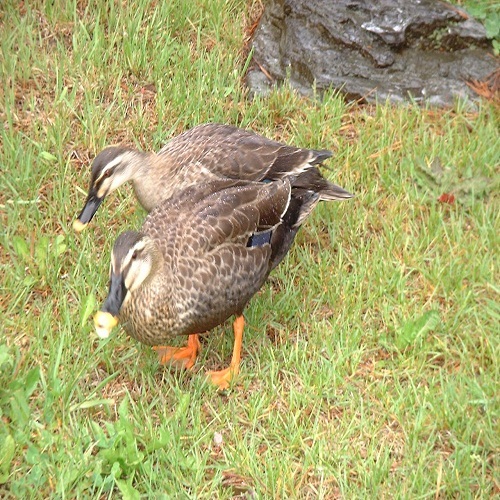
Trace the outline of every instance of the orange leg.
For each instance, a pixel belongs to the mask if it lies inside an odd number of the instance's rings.
[[[188,336],[188,342],[186,347],[178,347],[154,346],[153,349],[157,352],[160,364],[173,364],[179,367],[183,367],[187,369],[191,369],[196,361],[197,355],[201,348],[201,345],[197,334],[192,334]]]
[[[234,338],[235,336],[232,358],[229,367],[220,371],[212,371],[208,372],[211,382],[219,387],[219,389],[225,389],[229,388],[230,382],[238,375],[241,356],[241,352],[243,333],[245,321],[243,315],[236,317],[236,318],[233,324]]]

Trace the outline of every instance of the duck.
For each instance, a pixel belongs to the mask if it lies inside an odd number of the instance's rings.
[[[292,180],[305,171],[314,170],[332,155],[332,151],[300,148],[284,144],[267,138],[251,131],[226,124],[206,123],[183,132],[166,143],[158,153],[141,151],[127,147],[117,146],[107,147],[96,156],[92,162],[90,183],[85,205],[73,223],[74,230],[80,232],[84,230],[106,197],[126,182],[132,181],[136,198],[148,213],[162,201],[174,195],[176,191],[194,184],[227,179],[260,182],[267,182],[288,177]],[[353,195],[336,185],[335,199],[348,199]]]
[[[264,284],[270,273],[283,259],[291,247],[298,230],[319,201],[335,199],[336,187],[307,168],[292,181],[287,177],[265,183],[261,182],[223,179],[193,185],[178,191],[155,207],[147,216],[139,231],[128,230],[118,236],[112,249],[108,295],[101,308],[94,316],[95,331],[99,337],[106,338],[119,322],[130,336],[155,349],[161,364],[173,364],[189,369],[193,368],[200,349],[199,335],[207,333],[233,316],[234,345],[230,364],[224,370],[208,372],[209,380],[219,389],[228,389],[239,372],[244,325],[243,311],[250,300]],[[175,336],[187,336],[187,345],[183,347],[166,346]]]

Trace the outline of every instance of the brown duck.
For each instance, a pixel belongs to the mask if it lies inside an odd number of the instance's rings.
[[[123,147],[110,147],[105,149],[95,157],[92,165],[91,178],[87,199],[84,207],[72,226],[77,231],[83,230],[93,217],[105,197],[126,182],[131,180],[136,196],[143,207],[149,212],[162,201],[174,195],[178,190],[200,183],[227,179],[263,182],[286,178],[290,178],[291,182],[300,174],[306,171],[317,171],[317,166],[333,154],[327,150],[315,150],[292,147],[269,139],[247,130],[228,125],[210,123],[197,126],[173,138],[157,153],[140,151]],[[329,183],[330,199],[340,200],[351,198],[351,194],[339,187]],[[315,177],[320,178],[319,172]]]
[[[321,177],[316,169],[306,169],[291,182],[289,178],[264,183],[226,180],[197,184],[177,192],[150,212],[139,232],[127,231],[119,236],[112,251],[110,285],[107,299],[94,319],[98,335],[106,338],[119,320],[129,334],[143,343],[154,346],[162,363],[173,362],[192,368],[200,347],[197,334],[209,331],[232,316],[236,317],[233,326],[235,340],[231,363],[225,370],[210,373],[211,381],[221,388],[226,388],[239,370],[240,355],[244,324],[243,311],[247,303],[263,284],[271,271],[286,255],[301,224],[319,201],[336,199],[338,188]],[[162,347],[175,335],[188,335],[188,345],[182,348]]]

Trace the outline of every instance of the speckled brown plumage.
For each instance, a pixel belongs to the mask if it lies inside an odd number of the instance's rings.
[[[293,184],[297,177],[306,172],[323,184],[321,198],[342,200],[352,197],[350,193],[324,179],[316,166],[332,156],[329,150],[313,150],[293,147],[271,140],[247,130],[228,125],[211,123],[197,126],[173,138],[156,154],[120,147],[107,148],[97,155],[93,163],[89,191],[86,203],[77,220],[76,229],[81,230],[91,219],[106,196],[125,182],[131,180],[138,200],[147,211],[186,187],[206,182],[231,179],[261,182],[286,178]]]
[[[291,188],[287,180],[267,184],[234,182],[212,183],[191,187],[161,204],[148,215],[140,232],[126,232],[119,236],[113,249],[111,289],[103,310],[119,316],[120,321],[131,336],[148,345],[164,344],[174,335],[198,333],[208,331],[232,316],[241,314],[246,304],[265,282],[271,268],[272,243],[267,242],[257,246],[248,246],[249,240],[256,232],[271,231],[278,225],[289,204]],[[127,273],[133,273],[133,263],[143,258],[151,267],[148,277],[134,290],[128,290],[121,306],[117,312],[113,299],[113,278],[121,276],[125,281],[114,289],[118,293],[127,282]],[[138,253],[133,258],[135,248]]]

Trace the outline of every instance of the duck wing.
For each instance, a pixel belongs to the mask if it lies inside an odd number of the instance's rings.
[[[327,150],[314,150],[293,147],[267,138],[248,130],[224,124],[210,123],[197,126],[171,139],[158,153],[175,168],[180,176],[197,175],[202,174],[206,180],[213,178],[228,178],[262,182],[297,175],[331,157],[332,153]]]
[[[209,330],[224,321],[233,314],[241,314],[246,304],[264,283],[271,269],[272,248],[271,241],[273,230],[280,225],[290,202],[291,188],[287,179],[266,184],[237,182],[230,186],[212,183],[188,188],[160,205],[149,214],[141,231],[156,239],[164,258],[163,274],[175,289],[175,302],[179,317],[189,330],[201,332]]]

